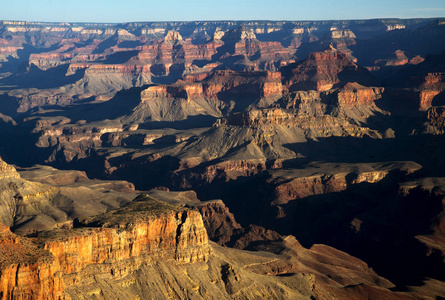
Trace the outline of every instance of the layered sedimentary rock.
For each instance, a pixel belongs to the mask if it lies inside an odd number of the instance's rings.
[[[206,75],[202,81],[190,82],[178,82],[171,85],[151,86],[141,92],[141,103],[135,108],[134,112],[128,115],[124,120],[126,122],[142,122],[147,120],[156,121],[171,121],[180,120],[199,115],[207,115],[218,117],[225,115],[229,111],[242,109],[250,104],[254,105],[276,101],[282,94],[281,74],[277,72],[245,72],[223,71],[216,71]]]
[[[372,79],[366,70],[351,61],[347,56],[330,45],[326,50],[310,54],[304,62],[296,65],[291,65],[285,74],[285,83],[290,91],[305,90],[309,90],[324,91],[332,89],[334,86],[352,80],[367,85],[371,83]]]
[[[132,203],[116,211],[90,218],[76,221],[72,230],[62,229],[44,232],[32,239],[19,237],[10,232],[7,227],[1,227],[2,259],[0,280],[3,296],[12,299],[67,299],[124,297],[128,298],[155,298],[172,297],[178,299],[186,297],[200,298],[216,297],[223,299],[241,298],[252,299],[259,297],[286,298],[297,298],[318,297],[323,299],[331,295],[347,295],[353,297],[365,297],[376,293],[397,299],[409,296],[402,293],[393,293],[388,290],[392,284],[369,269],[365,263],[344,253],[322,245],[315,246],[308,250],[304,248],[292,237],[282,238],[277,234],[278,241],[267,246],[277,254],[263,252],[256,254],[209,244],[202,220],[198,212],[172,206],[146,196],[140,196]],[[364,290],[349,290],[347,286],[356,284],[368,287]]]
[[[406,65],[409,61],[407,57],[404,52],[400,50],[396,50],[394,53],[392,58],[388,59],[380,59],[375,61],[375,65],[394,66],[399,66]]]
[[[195,208],[201,213],[206,229],[209,234],[209,238],[221,245],[225,245],[229,242],[234,230],[241,229],[241,225],[237,223],[233,215],[229,211],[229,210],[220,199],[219,200],[211,201],[200,204]]]
[[[234,216],[225,205],[222,200],[212,200],[192,205],[192,207],[201,213],[204,224],[211,240],[220,245],[241,249],[255,249],[255,244],[263,244],[277,241],[281,241],[282,237],[276,232],[272,230],[268,230],[260,226],[251,224],[243,228],[240,224],[236,222]]]
[[[63,292],[65,286],[60,271],[60,267],[54,260],[51,254],[27,239],[18,236],[10,232],[9,228],[0,223],[1,265],[0,284],[0,291],[4,299],[66,299]]]
[[[37,298],[43,287],[51,290],[50,297],[62,297],[61,287],[70,298],[245,298],[358,298],[410,298],[409,294],[388,292],[395,285],[417,297],[443,297],[442,197],[440,183],[427,188],[417,183],[427,176],[443,176],[444,90],[444,55],[436,55],[445,49],[443,20],[377,20],[305,22],[182,22],[106,24],[61,24],[6,22],[0,24],[0,82],[1,154],[18,165],[31,165],[37,162],[86,171],[60,171],[44,165],[18,169],[21,175],[0,161],[2,196],[2,221],[17,234],[34,233],[37,244],[29,252],[39,253],[46,247],[54,253],[41,260],[30,254],[28,274],[33,278],[16,284],[15,297],[33,290]],[[135,197],[134,185],[126,181],[89,180],[93,178],[130,180],[141,190],[155,189],[150,196],[200,211],[210,238],[220,244],[241,249],[270,251],[249,253],[210,245],[214,250],[203,256],[200,247],[177,248],[174,236],[183,232],[174,225],[184,221],[188,231],[205,240],[197,212],[170,207],[171,214],[145,219],[155,226],[129,221],[131,206],[115,211]],[[378,276],[361,261],[332,248],[313,244],[324,243],[359,257],[395,284]],[[10,294],[17,268],[12,266],[4,296]],[[59,266],[39,264],[52,255]],[[282,234],[294,234],[307,249]],[[145,239],[137,235],[140,230],[155,232]],[[43,235],[35,231],[63,228]],[[24,240],[12,238],[14,246]],[[52,273],[53,282],[43,275]],[[109,211],[104,217],[91,217]],[[25,288],[32,281],[32,289]]]
[[[355,55],[367,56],[368,47],[355,44],[355,38],[362,36],[368,39],[371,31],[382,33],[407,28],[417,28],[427,24],[431,20],[378,20],[362,22],[353,21],[343,22],[247,22],[137,23],[113,25],[109,24],[86,24],[7,22],[3,26],[1,38],[4,53],[3,76],[7,77],[6,86],[16,86],[8,94],[20,103],[19,111],[25,111],[38,105],[66,105],[90,97],[104,97],[108,99],[120,89],[141,86],[155,82],[173,82],[187,74],[195,74],[225,68],[240,71],[254,71],[261,70],[278,71],[280,67],[293,63],[297,59],[303,59],[307,54],[321,49],[331,43],[351,59],[352,47]],[[398,62],[409,60],[424,54],[403,44],[394,52]],[[321,70],[319,83],[309,88],[326,89],[336,81],[335,77],[322,79]],[[435,41],[440,33],[440,24],[434,23],[418,30],[422,33],[432,31]],[[28,65],[26,72],[20,71],[20,78],[10,75],[18,71],[22,65]],[[22,97],[13,92],[18,89],[29,97]],[[386,53],[379,61],[390,61]],[[302,47],[303,56],[293,51]],[[52,78],[51,83],[41,78]],[[390,66],[397,66],[401,63],[394,63]],[[27,90],[35,87],[39,90]],[[38,82],[37,86],[30,83]]]
[[[76,220],[73,230],[64,232],[69,236],[61,240],[56,236],[64,236],[63,232],[55,232],[56,238],[52,237],[52,232],[45,239],[45,249],[51,252],[59,263],[65,276],[65,281],[72,285],[82,279],[82,273],[89,264],[104,264],[108,260],[114,261],[116,269],[103,269],[103,272],[115,274],[122,276],[137,269],[142,263],[152,259],[174,260],[182,263],[205,261],[210,253],[207,235],[201,219],[200,215],[192,211],[180,211],[157,200],[141,195],[130,204],[110,214],[83,220]],[[73,253],[68,257],[65,253]]]
[[[443,99],[444,99],[443,91],[445,90],[445,73],[428,73],[425,77],[424,81],[419,88],[420,90],[419,94],[420,102],[420,108],[425,110],[432,106],[433,104],[438,105],[443,105],[444,103]]]
[[[311,196],[324,194],[341,192],[356,184],[367,183],[373,184],[381,181],[391,172],[396,170],[410,174],[420,169],[420,165],[410,162],[403,162],[397,163],[395,162],[391,164],[363,164],[353,165],[343,164],[341,167],[330,164],[321,164],[307,167],[304,171],[299,172],[295,170],[291,171],[286,171],[282,170],[272,171],[273,176],[270,181],[274,187],[274,201],[277,205],[284,204],[290,201],[296,200]]]
[[[1,167],[4,171],[0,179],[1,191],[0,196],[1,200],[0,211],[1,222],[7,226],[13,228],[18,233],[24,234],[48,229],[72,221],[75,217],[86,216],[103,212],[110,208],[116,208],[133,199],[134,186],[127,182],[96,182],[88,179],[85,174],[74,174],[67,172],[62,172],[52,169],[46,171],[37,166],[24,173],[29,180],[22,179],[19,173],[11,166],[1,160]],[[51,179],[51,175],[56,178]],[[43,172],[45,176],[41,177]]]
[[[156,260],[173,261],[179,263],[207,261],[211,251],[209,246],[206,232],[199,214],[192,211],[180,211],[157,200],[140,197],[132,204],[113,214],[105,215],[89,220],[77,221],[74,229],[57,230],[40,234],[35,243],[30,240],[13,235],[3,224],[1,235],[2,247],[2,270],[0,278],[3,296],[12,299],[30,298],[35,299],[69,299],[76,296],[65,292],[66,288],[87,284],[91,275],[109,274],[118,279],[134,272],[144,263]]]
[[[390,82],[393,87],[390,91],[390,93],[398,105],[401,104],[404,98],[405,103],[411,107],[417,108],[422,111],[426,111],[432,106],[440,106],[444,104],[444,93],[445,88],[443,67],[445,62],[443,53],[439,55],[432,55],[416,64],[407,66],[404,70],[399,72]]]
[[[359,105],[368,105],[373,104],[375,100],[381,99],[385,88],[377,87],[365,87],[359,84],[355,83],[347,83],[338,93],[338,103],[340,106],[351,107]]]

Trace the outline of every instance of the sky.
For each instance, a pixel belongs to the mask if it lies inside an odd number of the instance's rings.
[[[445,0],[193,0],[97,0],[0,0],[0,20],[44,21],[49,22],[107,22],[112,23],[150,21],[185,21],[208,20],[326,20],[386,18],[412,18],[445,17]]]

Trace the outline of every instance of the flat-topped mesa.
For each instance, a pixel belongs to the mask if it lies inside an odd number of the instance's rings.
[[[10,232],[6,226],[0,224],[0,291],[5,299],[70,299],[64,290],[79,285],[88,284],[88,277],[105,275],[118,279],[133,273],[144,264],[161,260],[175,264],[207,261],[211,252],[206,230],[199,212],[172,206],[142,194],[129,204],[118,210],[76,221],[73,229],[58,229],[41,233],[32,240],[20,237]]]
[[[247,96],[255,98],[281,97],[283,90],[281,80],[281,73],[277,72],[264,71],[256,72],[239,72],[225,70],[221,71],[216,71],[209,75],[203,74],[204,81],[196,81],[192,77],[191,82],[182,82],[170,85],[151,86],[141,92],[141,101],[147,101],[151,99],[162,97],[167,98],[177,98],[191,100],[199,98],[214,99],[218,99],[222,92],[226,97],[232,96]]]
[[[310,171],[311,167],[303,171],[278,171],[272,176],[271,183],[273,181],[275,197],[274,203],[279,205],[311,196],[345,191],[353,185],[364,183],[377,183],[386,178],[387,179],[392,178],[394,169],[400,171],[406,174],[411,174],[421,169],[421,166],[413,162],[390,162],[386,163],[379,163],[345,164],[339,168],[331,163],[313,165],[317,167]]]
[[[338,85],[342,85],[348,82],[357,82],[364,85],[368,85],[372,83],[373,79],[367,70],[360,67],[348,58],[346,54],[335,49],[331,44],[326,50],[309,54],[307,58],[303,62],[283,68],[282,72],[284,76],[284,82],[290,92],[301,90],[307,90],[326,91],[332,89]]]
[[[355,39],[356,37],[356,36],[351,30],[347,29],[334,29],[329,32],[328,36],[332,38],[333,39]]]
[[[359,105],[368,105],[373,104],[375,100],[381,99],[383,94],[384,88],[380,87],[365,87],[355,82],[353,83],[347,83],[343,88],[338,91],[337,97],[339,106],[347,107],[351,107]]]
[[[44,248],[53,254],[55,258],[59,263],[64,276],[65,282],[70,285],[81,279],[83,273],[88,272],[87,266],[94,264],[104,264],[100,269],[122,276],[136,270],[141,264],[159,259],[181,263],[199,262],[206,261],[211,251],[208,241],[208,237],[201,216],[198,212],[187,210],[170,205],[145,195],[141,195],[127,205],[115,211],[80,220],[75,220],[73,230],[67,230],[48,232],[40,237],[44,242]]]
[[[281,74],[278,72],[263,71],[255,72],[238,72],[226,70],[221,71],[216,71],[203,82],[204,91],[207,98],[217,98],[220,93],[224,91],[227,94],[241,95],[250,94],[250,96],[262,98],[272,96],[281,96],[283,90],[281,80]]]
[[[137,40],[136,36],[133,34],[124,29],[118,29],[115,33],[115,37],[120,40],[123,41],[133,41]]]

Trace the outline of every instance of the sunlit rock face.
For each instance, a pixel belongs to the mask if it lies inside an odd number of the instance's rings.
[[[414,299],[444,298],[443,228],[445,100],[444,72],[445,28],[442,20],[418,19],[351,20],[345,21],[248,21],[88,24],[0,22],[0,154],[10,165],[0,160],[0,255],[0,293],[4,299],[176,299]]]
[[[39,234],[37,239],[32,240],[15,235],[5,226],[1,224],[2,266],[0,278],[2,293],[11,299],[71,299],[66,290],[77,286],[88,285],[88,278],[92,275],[110,274],[117,279],[134,273],[144,264],[159,260],[176,264],[206,262],[209,258],[211,251],[206,231],[200,214],[194,211],[183,211],[147,196],[140,196],[135,202],[113,213],[76,221],[71,229],[57,229]]]

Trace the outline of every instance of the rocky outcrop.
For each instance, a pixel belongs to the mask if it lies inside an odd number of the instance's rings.
[[[141,92],[141,103],[132,115],[128,116],[129,120],[135,121],[133,116],[137,118],[137,122],[141,122],[147,119],[155,121],[172,121],[185,119],[190,116],[203,115],[208,115],[218,117],[225,115],[229,111],[242,109],[250,104],[255,105],[267,105],[274,102],[282,96],[281,74],[277,72],[237,72],[225,70],[212,72],[210,75],[205,75],[203,80],[199,81],[195,78],[188,77],[187,81],[194,81],[192,82],[180,82],[170,85],[151,86]]]
[[[439,98],[444,98],[443,95],[439,95],[445,91],[445,73],[428,73],[426,77],[425,75],[424,82],[420,85],[419,90],[420,90],[419,95],[420,109],[426,110],[434,104],[443,104],[444,100]]]
[[[273,96],[277,97],[281,96],[282,91],[281,78],[281,74],[277,72],[245,72],[223,71],[215,71],[209,75],[205,75],[205,79],[200,82],[181,84],[182,83],[166,86],[152,86],[142,92],[141,96],[142,102],[156,97],[179,98],[183,98],[190,101],[201,97],[204,98],[217,99],[221,97],[223,93],[226,93],[225,97],[247,96],[260,98]]]
[[[375,100],[381,99],[385,88],[377,87],[365,87],[357,83],[347,83],[343,88],[339,90],[338,95],[338,102],[339,106],[348,107],[352,107],[360,105],[368,105],[373,104]]]
[[[60,267],[54,260],[51,254],[27,239],[19,237],[10,232],[9,228],[0,223],[0,244],[1,248],[0,261],[0,290],[3,299],[70,299],[63,293],[65,286],[60,271]]]
[[[2,259],[0,280],[3,297],[10,299],[70,299],[69,295],[63,292],[67,288],[88,284],[88,277],[94,272],[95,277],[101,274],[109,274],[116,278],[121,278],[138,270],[142,264],[157,260],[172,261],[179,263],[201,262],[207,260],[211,252],[206,233],[200,216],[197,212],[180,210],[146,196],[141,196],[130,205],[113,213],[75,222],[74,229],[61,229],[40,234],[36,244],[27,239],[15,236],[5,226],[1,227]]]
[[[214,241],[220,245],[226,245],[230,240],[234,233],[237,229],[241,229],[241,225],[237,223],[233,215],[225,205],[222,200],[214,200],[205,202],[194,207],[202,216],[204,224],[211,240]]]
[[[389,59],[380,59],[375,61],[375,65],[386,66],[402,66],[408,64],[409,60],[407,56],[405,55],[404,51],[398,50],[397,50],[393,53],[393,57]],[[419,60],[414,58],[413,62],[418,62]]]
[[[0,179],[16,178],[20,178],[20,176],[19,174],[13,166],[8,164],[5,162],[0,158]]]
[[[200,215],[192,211],[182,211],[147,196],[141,196],[132,203],[107,215],[101,215],[88,219],[74,221],[74,229],[63,232],[53,232],[57,235],[45,237],[45,248],[53,255],[60,265],[63,273],[65,282],[69,285],[81,281],[83,273],[89,264],[103,264],[102,272],[114,274],[122,276],[138,269],[141,264],[153,259],[174,260],[180,263],[206,261],[210,252],[207,235],[201,219]],[[113,266],[107,267],[106,261],[114,261]]]
[[[307,90],[326,91],[331,89],[339,84],[343,85],[350,81],[359,83],[363,85],[371,85],[372,79],[367,71],[350,60],[347,55],[339,51],[330,45],[326,50],[309,54],[306,60],[298,64],[288,66],[282,70],[285,79],[284,82],[289,91]]]
[[[428,109],[427,114],[427,120],[424,125],[424,132],[427,133],[431,134],[440,135],[445,133],[445,107],[441,106],[439,107],[432,107]]]
[[[121,181],[111,182],[90,180],[83,172],[67,171],[59,171],[50,167],[36,166],[29,169],[19,169],[24,172],[24,178],[11,166],[1,160],[0,164],[5,171],[0,179],[0,222],[11,228],[17,233],[23,235],[48,229],[72,222],[75,217],[88,216],[103,212],[110,208],[116,208],[133,199],[134,186],[127,182]]]
[[[273,125],[295,125],[297,122],[294,114],[289,113],[281,109],[277,108],[275,109],[253,110],[247,112],[239,113],[232,114],[220,123],[225,124],[236,126],[250,126]]]
[[[310,165],[303,171],[287,171],[283,170],[271,171],[273,175],[269,182],[274,186],[274,203],[278,205],[285,204],[291,201],[301,199],[309,196],[340,192],[345,190],[356,184],[368,183],[372,184],[377,183],[384,179],[391,171],[398,170],[410,174],[420,169],[420,165],[408,162],[402,162],[398,163],[394,162],[389,164],[359,164],[355,165],[343,164],[341,167],[330,164],[315,164],[313,170]]]

